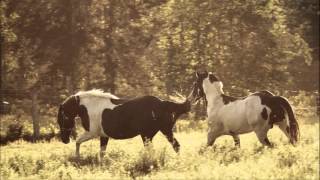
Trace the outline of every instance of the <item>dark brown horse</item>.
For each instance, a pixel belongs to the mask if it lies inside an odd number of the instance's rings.
[[[138,135],[140,135],[145,145],[149,141],[151,142],[153,138],[159,130],[161,131],[172,145],[175,151],[178,152],[180,146],[178,142],[174,136],[172,130],[175,123],[179,116],[190,111],[191,104],[188,100],[182,103],[177,103],[169,101],[165,101],[153,96],[144,96],[129,101],[118,106],[112,109],[105,109],[102,114],[102,125],[104,133],[109,137],[116,139],[125,139],[132,138]]]

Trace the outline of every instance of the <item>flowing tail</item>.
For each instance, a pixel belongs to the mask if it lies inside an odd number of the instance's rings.
[[[298,140],[300,136],[299,125],[294,115],[293,110],[287,99],[280,96],[274,96],[273,98],[285,109],[288,115],[289,121],[289,128],[290,142],[293,144],[295,144]]]

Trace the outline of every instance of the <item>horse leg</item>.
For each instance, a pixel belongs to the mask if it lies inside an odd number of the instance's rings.
[[[102,158],[105,154],[106,149],[108,142],[109,138],[107,137],[100,137],[100,158]]]
[[[88,132],[86,132],[80,136],[76,141],[76,156],[79,157],[80,157],[80,144],[95,137],[96,136]]]
[[[207,135],[207,146],[212,146],[213,145],[215,141],[218,136],[217,133],[213,132],[215,131],[210,131],[210,129]]]
[[[231,136],[232,136],[235,143],[236,148],[237,147],[240,147],[240,140],[239,135],[235,134],[231,134]]]
[[[167,139],[173,147],[173,149],[176,150],[174,151],[178,153],[180,150],[180,145],[176,138],[174,136],[172,130],[163,130],[165,131],[161,131],[166,137]]]
[[[266,131],[265,129],[263,130],[259,129],[261,130],[255,130],[255,132],[259,140],[262,144],[267,146],[269,147],[273,147],[273,146],[269,140],[267,136],[268,128]]]
[[[209,128],[207,136],[207,146],[212,146],[214,143],[217,137],[218,138],[221,134],[222,136],[223,126],[219,123],[212,124],[210,123],[208,124]]]
[[[152,141],[153,137],[150,137],[145,135],[141,135],[141,137],[143,141],[143,143],[145,147],[149,145]]]

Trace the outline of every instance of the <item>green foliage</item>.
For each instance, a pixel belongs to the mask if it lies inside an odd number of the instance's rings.
[[[128,174],[134,178],[138,176],[149,174],[151,171],[156,170],[159,168],[158,158],[155,154],[155,150],[153,150],[150,146],[152,145],[149,145],[149,147],[139,153],[139,157],[133,162],[129,164],[126,168],[126,170],[130,173]]]
[[[22,133],[22,128],[24,127],[19,124],[10,124],[8,127],[7,133],[7,137],[6,137],[8,141],[14,141],[20,138]]]
[[[3,145],[8,143],[9,142],[17,141],[18,140],[22,139],[29,142],[35,142],[40,140],[49,141],[53,138],[59,136],[59,134],[57,134],[55,128],[51,126],[49,126],[49,128],[44,127],[42,128],[41,129],[39,137],[36,140],[33,135],[33,130],[31,124],[26,124],[25,126],[21,124],[17,123],[12,123],[10,124],[9,124],[6,131],[3,131],[2,129],[0,136],[0,144]]]
[[[18,179],[22,178],[35,179],[110,179],[114,178],[123,179],[139,178],[154,179],[291,179],[319,179],[319,141],[318,120],[314,103],[318,93],[309,93],[319,89],[319,0],[303,1],[298,0],[288,1],[269,0],[257,1],[241,0],[227,1],[218,0],[208,1],[191,0],[137,1],[116,1],[104,0],[82,1],[61,0],[41,1],[1,0],[0,5],[1,39],[1,94],[11,105],[13,115],[1,116],[0,139],[2,144],[13,141],[0,148],[0,179]],[[274,149],[263,148],[253,134],[241,137],[242,147],[236,150],[230,137],[220,138],[214,148],[207,148],[198,153],[206,138],[206,121],[192,121],[198,119],[200,106],[186,121],[179,121],[176,126],[177,136],[182,148],[180,155],[175,154],[167,141],[161,136],[155,138],[153,148],[144,149],[141,140],[136,138],[124,141],[113,141],[109,143],[106,156],[101,160],[98,156],[99,141],[92,141],[81,145],[81,159],[74,158],[75,143],[65,145],[53,138],[58,136],[55,118],[58,104],[65,98],[78,90],[101,88],[121,96],[129,97],[150,94],[166,98],[176,91],[185,94],[189,93],[195,77],[193,72],[206,69],[215,72],[224,83],[227,94],[241,96],[257,90],[266,89],[289,98],[295,108],[299,123],[306,122],[301,127],[301,141],[295,148],[289,145],[286,138],[278,131],[272,130],[270,139],[276,144]],[[39,92],[41,124],[40,140],[52,140],[48,142],[29,143],[24,141],[33,141],[30,112],[31,102],[31,94],[34,90]],[[292,91],[303,90],[297,95]]]
[[[140,137],[122,141],[120,140],[111,140],[108,145],[105,157],[99,158],[99,140],[94,140],[81,144],[81,158],[75,158],[75,143],[66,144],[56,141],[47,142],[31,143],[20,141],[14,142],[0,148],[0,167],[1,171],[0,175],[1,179],[40,179],[54,179],[58,178],[67,179],[130,179],[134,178],[141,179],[230,179],[319,179],[319,137],[318,124],[301,124],[300,129],[302,133],[301,140],[296,146],[292,146],[286,137],[279,129],[275,127],[270,131],[268,135],[271,141],[275,144],[274,148],[263,147],[259,142],[256,136],[252,133],[240,136],[241,140],[241,148],[235,148],[231,136],[225,136],[218,139],[212,148],[204,148],[203,152],[199,154],[199,150],[206,142],[206,132],[201,130],[186,132],[180,132],[175,134],[181,145],[181,152],[176,154],[164,136],[158,135],[154,138],[152,146],[144,147]]]
[[[107,0],[87,2],[83,1],[59,0],[35,2],[36,1],[3,0],[0,5],[1,35],[5,39],[2,54],[4,60],[2,78],[4,83],[1,91],[7,100],[17,105],[30,99],[30,91],[38,91],[42,104],[56,105],[66,97],[80,89],[102,88],[122,96],[135,96],[150,94],[167,97],[176,91],[186,94],[190,92],[195,70],[205,69],[216,72],[225,84],[226,91],[238,95],[245,95],[247,91],[266,89],[278,91],[303,89],[309,91],[318,89],[318,84],[313,77],[318,75],[318,50],[319,44],[316,40],[319,35],[318,9],[319,1],[313,0],[304,2],[296,0],[290,2],[273,0],[259,1],[224,1],[220,0],[206,1],[193,0],[185,1],[172,0],[166,1],[111,1]],[[22,105],[27,110],[27,103]]]

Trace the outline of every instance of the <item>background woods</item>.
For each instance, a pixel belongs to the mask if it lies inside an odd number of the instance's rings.
[[[319,115],[320,111],[319,84],[319,0],[106,0],[0,0],[0,163],[0,179],[176,179],[319,179]],[[234,139],[227,135],[218,139],[214,147],[203,149],[207,139],[207,122],[205,109],[202,102],[192,107],[191,112],[176,123],[174,133],[181,145],[181,150],[178,156],[161,132],[153,139],[153,146],[144,148],[141,138],[137,137],[123,141],[110,139],[104,159],[99,157],[99,147],[100,143],[97,139],[81,144],[81,158],[74,156],[75,142],[62,144],[57,123],[57,107],[64,99],[80,90],[99,88],[125,98],[150,94],[165,99],[174,99],[175,90],[184,95],[190,93],[196,70],[216,71],[218,77],[223,81],[225,94],[236,96],[244,96],[251,92],[265,89],[288,98],[294,109],[301,135],[299,143],[292,147],[283,133],[276,127],[269,131],[268,136],[275,146],[271,149],[262,147],[254,133],[241,135],[241,148],[234,148]],[[74,137],[83,130],[79,120],[78,127],[73,133]]]
[[[98,88],[114,93],[120,97],[150,94],[167,97],[177,91],[186,95],[191,89],[195,71],[205,69],[216,72],[224,83],[226,93],[236,96],[242,96],[257,90],[266,89],[288,96],[297,95],[297,91],[313,92],[318,92],[319,80],[319,0],[294,0],[290,1],[270,0],[253,1],[249,0],[224,1],[220,0],[134,0],[130,1],[94,0],[51,0],[47,1],[31,0],[1,0],[0,5],[1,31],[1,99],[10,103],[12,112],[18,114],[28,113],[37,114],[35,109],[31,110],[32,102],[38,101],[40,113],[55,115],[55,111],[49,111],[66,97],[79,90]]]

